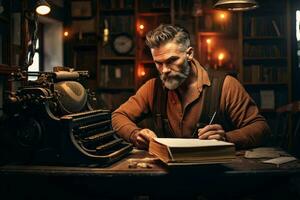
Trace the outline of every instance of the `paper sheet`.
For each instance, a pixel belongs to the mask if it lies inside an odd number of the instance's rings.
[[[286,154],[284,151],[279,150],[275,148],[269,147],[259,147],[261,148],[250,149],[252,150],[247,150],[245,153],[245,158],[274,158],[279,157]]]
[[[276,158],[263,161],[263,163],[267,163],[274,164],[278,166],[281,164],[282,164],[296,160],[298,160],[294,157],[290,156],[282,156],[284,157],[280,157]]]

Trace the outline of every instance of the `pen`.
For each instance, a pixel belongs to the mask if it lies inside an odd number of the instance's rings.
[[[215,117],[216,113],[216,111],[215,111],[209,123],[209,125],[211,125]]]
[[[196,128],[197,129],[193,132],[192,137],[196,137],[195,136],[198,131],[199,125],[199,123],[197,123]],[[209,125],[211,125],[216,115],[216,110],[210,120]]]

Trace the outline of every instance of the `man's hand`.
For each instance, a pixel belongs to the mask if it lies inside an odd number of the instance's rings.
[[[198,129],[198,138],[201,139],[214,139],[224,141],[226,140],[226,137],[225,132],[223,128],[220,124],[213,124],[203,127],[205,128]]]
[[[148,149],[150,140],[153,138],[157,137],[155,133],[149,129],[143,129],[141,130],[135,134],[135,146],[139,149]]]

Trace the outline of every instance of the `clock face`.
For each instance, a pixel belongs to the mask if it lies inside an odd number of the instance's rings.
[[[114,51],[118,54],[124,55],[129,53],[132,50],[133,46],[133,38],[126,34],[119,34],[121,35],[117,35],[113,40],[112,45]]]

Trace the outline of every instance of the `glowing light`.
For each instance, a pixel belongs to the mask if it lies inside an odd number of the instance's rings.
[[[208,53],[207,57],[208,55],[207,59],[210,60],[210,54],[212,50],[211,46],[211,42],[212,42],[210,38],[208,38],[206,39],[207,47],[207,55]]]
[[[103,31],[105,36],[108,36],[109,34],[109,29],[105,28],[104,31]]]
[[[138,68],[138,76],[141,77],[145,76],[146,74],[145,69],[143,64],[140,64]]]
[[[207,39],[206,40],[207,44],[211,44],[211,39],[209,38]]]
[[[218,60],[223,60],[225,56],[224,57],[224,53],[219,53],[218,58]]]
[[[108,23],[107,19],[104,19],[104,23],[103,36],[103,45],[106,45],[108,42],[109,38],[109,34]]]
[[[35,6],[36,12],[40,15],[44,15],[48,14],[51,10],[51,8],[49,4],[48,4],[46,0],[38,0],[36,3],[36,8]]]
[[[222,62],[225,57],[225,54],[223,53],[219,53],[218,56],[218,65],[221,66],[222,66],[223,63]]]
[[[225,15],[226,14],[222,13],[221,12],[220,17],[223,21],[225,19]]]
[[[109,29],[108,28],[104,28],[103,33],[103,41],[105,45],[108,41],[109,39]]]
[[[68,31],[64,31],[64,36],[67,37],[69,36],[69,32]]]
[[[145,28],[143,24],[140,24],[139,27],[140,30],[143,30]]]
[[[49,7],[45,6],[38,6],[40,7],[36,8],[36,12],[41,15],[45,15],[49,13],[50,13],[51,9]]]

